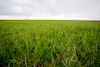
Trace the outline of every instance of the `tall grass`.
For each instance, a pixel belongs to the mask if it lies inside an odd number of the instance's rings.
[[[100,63],[99,61],[100,57],[100,21],[76,21],[58,20],[0,20],[0,66],[17,67],[40,67],[38,66],[43,67],[85,67],[89,66],[94,67],[99,67]]]

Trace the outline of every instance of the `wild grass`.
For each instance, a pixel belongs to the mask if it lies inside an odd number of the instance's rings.
[[[81,21],[55,20],[0,20],[0,66],[5,67],[3,66],[14,67],[85,67],[89,66],[94,67],[99,67],[100,63],[100,41],[100,21]]]

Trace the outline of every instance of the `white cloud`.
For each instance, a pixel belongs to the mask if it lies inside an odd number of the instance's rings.
[[[13,19],[16,18],[14,19],[19,18],[19,20],[22,16],[24,20],[24,16],[25,17],[33,19],[35,18],[38,19],[87,19],[100,20],[100,7],[99,9],[100,4],[100,0],[0,0],[0,19],[2,19],[4,15],[5,17],[9,16],[8,18],[9,20],[9,17]]]
[[[77,15],[66,15],[62,14],[60,15],[56,15],[54,16],[50,14],[45,14],[47,15],[43,14],[42,15],[38,15],[28,16],[7,16],[3,15],[5,16],[0,16],[1,19],[22,19],[20,20],[27,19],[37,20],[35,19],[39,20],[37,19],[42,20],[40,19],[49,20],[47,19],[56,20],[81,20],[79,19],[84,20],[91,20],[92,19],[93,21],[93,18],[84,17],[80,17]],[[94,18],[94,20],[95,20],[95,19]]]

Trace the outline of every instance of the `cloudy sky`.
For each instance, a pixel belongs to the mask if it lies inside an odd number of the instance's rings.
[[[64,19],[69,20],[73,19],[78,20],[100,20],[100,0],[0,0],[0,19]]]

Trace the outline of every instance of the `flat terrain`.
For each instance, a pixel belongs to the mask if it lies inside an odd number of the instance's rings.
[[[94,67],[99,67],[100,63],[100,21],[79,21],[61,20],[0,20],[0,66],[5,67],[3,66],[16,67],[55,67],[85,67],[89,66]]]

